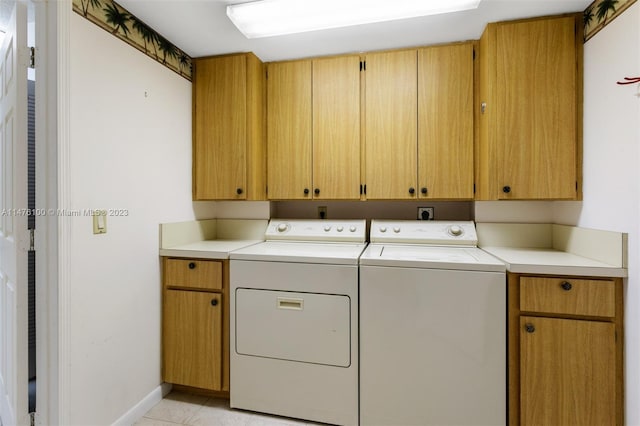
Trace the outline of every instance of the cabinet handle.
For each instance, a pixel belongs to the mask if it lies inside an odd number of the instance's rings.
[[[305,195],[308,195],[309,194],[309,190],[308,188],[304,188],[304,191],[303,191]]]
[[[424,195],[426,195],[428,191],[426,187],[422,187],[421,189],[421,193]]]
[[[213,306],[217,306],[218,304],[218,300],[216,299],[212,299],[211,301],[211,305]]]
[[[565,281],[560,284],[563,290],[568,291],[572,289],[572,284],[566,281]]]
[[[188,265],[189,270],[190,269],[194,269],[196,268],[196,264],[194,262],[190,262]]]
[[[314,193],[315,195],[319,195],[320,194],[320,190],[319,188],[315,188]]]
[[[510,186],[504,186],[502,189],[503,192],[506,193],[510,193],[511,191],[511,190]]]
[[[413,194],[412,195],[415,193],[415,189],[412,187],[410,187],[409,190],[409,194]]]
[[[525,324],[525,328],[526,332],[530,333],[534,333],[535,331],[535,326],[533,324],[527,323],[529,324]]]
[[[240,195],[243,193],[243,189],[241,188],[237,188],[236,192],[239,196]]]

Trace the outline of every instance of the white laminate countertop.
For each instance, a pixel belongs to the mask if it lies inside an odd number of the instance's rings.
[[[167,248],[161,248],[159,252],[160,256],[197,258],[208,259],[229,259],[229,252],[243,248],[263,241],[261,240],[204,240]]]
[[[627,269],[564,251],[548,248],[497,247],[482,247],[483,250],[505,262],[508,271],[514,273],[548,274],[569,275],[601,277],[627,277]]]

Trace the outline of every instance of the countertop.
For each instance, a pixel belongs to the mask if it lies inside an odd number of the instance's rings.
[[[197,258],[208,259],[229,259],[229,252],[243,248],[263,241],[261,240],[210,240],[206,241],[199,241],[182,245],[166,248],[161,248],[159,252],[160,256]]]
[[[564,251],[548,248],[495,247],[482,247],[483,250],[505,262],[508,271],[514,273],[547,274],[587,276],[596,277],[627,277],[627,269],[619,267]]]

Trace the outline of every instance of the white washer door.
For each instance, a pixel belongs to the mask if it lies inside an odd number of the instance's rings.
[[[236,293],[236,350],[237,354],[343,367],[348,367],[351,363],[351,347],[350,300],[349,296],[237,288]]]

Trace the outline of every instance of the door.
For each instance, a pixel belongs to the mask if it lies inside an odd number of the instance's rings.
[[[29,57],[27,47],[27,10],[25,2],[12,2],[13,10],[0,53],[0,155],[1,201],[0,235],[0,416],[4,425],[29,425],[28,404],[28,314],[27,255],[29,244],[27,224],[27,61]]]
[[[498,142],[499,170],[499,199],[576,199],[577,126],[577,85],[582,83],[577,79],[576,30],[575,17],[560,18],[501,24],[497,27],[496,98],[496,134]]]
[[[314,199],[360,199],[360,56],[341,56],[341,57],[317,59],[313,61],[313,175]]]
[[[577,320],[531,317],[520,318],[521,381],[521,425],[614,425],[616,420],[615,335],[615,323]]]
[[[269,64],[267,79],[267,112],[268,116],[267,137],[268,199],[311,199],[312,184],[311,180],[312,156],[312,77],[310,60],[302,60]]]
[[[247,189],[246,174],[247,108],[247,59],[245,55],[236,55],[217,58],[209,58],[195,61],[194,98],[194,176],[195,200],[217,199],[245,199]]]
[[[417,159],[417,50],[402,51],[367,54],[365,64],[365,173],[366,195],[368,199],[416,199]]]
[[[418,54],[418,176],[419,188],[418,197],[434,199],[473,199],[474,167],[473,149],[474,135],[473,104],[473,90],[474,72],[472,43],[437,46],[419,49]]]

